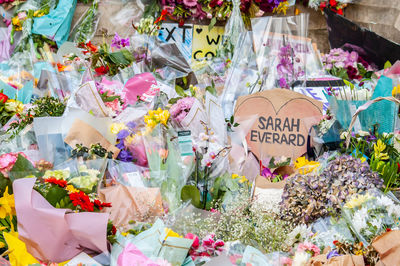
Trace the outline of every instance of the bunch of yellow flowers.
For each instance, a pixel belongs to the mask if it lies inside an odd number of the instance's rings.
[[[149,110],[148,115],[145,115],[144,118],[144,122],[146,123],[146,127],[149,129],[153,129],[154,127],[160,123],[166,126],[167,126],[167,123],[170,116],[170,114],[168,110],[163,110],[160,108],[156,109],[158,110]]]

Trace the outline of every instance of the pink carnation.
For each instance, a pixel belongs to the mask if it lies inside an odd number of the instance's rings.
[[[172,118],[177,122],[180,123],[187,115],[194,103],[195,99],[194,97],[188,97],[178,100],[174,105],[173,104],[169,110],[170,113]]]
[[[204,238],[202,244],[203,242],[203,246],[212,246],[214,243],[215,242],[213,238],[214,238],[214,235],[212,234],[210,235],[208,235]]]
[[[300,243],[297,248],[297,251],[300,252],[311,252],[312,256],[316,256],[320,254],[320,248],[317,246],[309,242],[303,242],[305,243]]]
[[[111,102],[105,102],[105,105],[110,108],[115,112],[121,111],[120,110],[120,104],[118,100],[119,99],[116,99]]]

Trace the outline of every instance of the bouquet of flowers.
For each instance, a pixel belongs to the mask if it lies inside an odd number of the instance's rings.
[[[17,114],[17,120],[10,123],[7,132],[11,134],[11,138],[16,136],[27,126],[32,124],[35,117],[58,117],[62,116],[66,108],[66,104],[62,101],[57,98],[46,96],[47,97],[40,98],[36,100],[24,110],[21,104],[19,106],[21,112]]]
[[[319,9],[322,11],[326,8],[328,8],[334,12],[340,15],[343,15],[343,9],[350,3],[356,2],[353,0],[309,0],[304,2],[308,2],[308,6],[317,10]]]
[[[12,99],[9,99],[8,96],[3,93],[3,91],[0,91],[0,125],[1,127],[5,125],[14,115],[20,114],[22,113],[24,109],[24,105],[20,101]]]
[[[376,172],[372,171],[367,163],[363,163],[359,160],[347,155],[343,155],[328,163],[327,167],[319,174],[315,174],[297,175],[288,179],[282,198],[281,204],[280,202],[282,218],[297,223],[302,222],[309,223],[321,217],[339,213],[341,205],[351,195],[374,188],[381,188],[383,181]]]
[[[389,229],[397,228],[399,224],[400,212],[400,205],[396,204],[393,200],[386,195],[377,191],[371,191],[364,194],[355,195],[351,198],[343,205],[342,212],[343,216],[349,224],[351,229],[356,235],[359,240],[363,242],[365,246],[368,246],[374,238]]]
[[[358,80],[371,78],[373,74],[376,69],[366,61],[355,51],[345,51],[340,48],[336,48],[331,50],[328,54],[323,55],[322,60],[325,70],[330,74],[337,77],[351,81],[354,80]]]
[[[162,9],[167,11],[172,19],[179,21],[182,25],[186,19],[193,18],[201,20],[207,19],[211,19],[211,25],[215,24],[217,20],[224,21],[228,19],[232,12],[232,1],[212,0],[186,1],[181,2],[172,0],[161,0],[160,5]],[[240,10],[248,17],[260,16],[264,13],[286,13],[287,8],[289,7],[289,3],[287,0],[267,1],[269,0],[261,1],[241,0]]]
[[[97,76],[107,75],[114,76],[121,70],[127,67],[133,63],[134,59],[132,54],[129,50],[125,49],[130,45],[129,38],[122,38],[116,33],[112,41],[111,47],[117,50],[113,52],[108,44],[104,42],[99,48],[91,43],[90,41],[86,43],[79,43],[78,47],[82,49],[83,53],[87,55],[85,59],[91,62],[91,66],[94,70]]]

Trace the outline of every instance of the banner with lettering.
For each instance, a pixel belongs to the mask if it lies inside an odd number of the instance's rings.
[[[270,156],[284,156],[292,158],[296,158],[302,156],[307,150],[307,139],[310,128],[319,122],[322,117],[323,110],[323,106],[322,102],[316,100],[296,92],[284,89],[273,89],[246,96],[242,96],[238,98],[235,108],[235,117],[248,117],[254,115],[258,115],[257,119],[246,137],[247,144],[252,152],[260,159]]]
[[[224,35],[224,27],[214,26],[210,31],[207,25],[194,25],[193,32],[192,56],[193,59],[197,59],[207,57],[205,58],[210,58],[214,57]]]
[[[178,23],[163,23],[161,29],[160,29],[158,38],[163,42],[171,43],[172,42],[176,42],[177,46],[181,52],[189,63],[191,62],[192,50],[193,24],[186,24],[180,27]]]

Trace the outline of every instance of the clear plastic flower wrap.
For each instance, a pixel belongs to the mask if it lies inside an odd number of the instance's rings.
[[[138,187],[145,187],[144,182],[148,177],[148,168],[142,167],[130,162],[125,162],[117,160],[109,160],[106,172],[106,185],[121,184],[125,186]]]
[[[77,43],[86,42],[93,38],[95,34],[100,20],[101,14],[98,10],[98,0],[95,0],[82,15],[78,20],[74,27],[73,27],[69,36],[68,40]]]
[[[354,243],[354,239],[350,230],[347,225],[346,221],[342,218],[327,217],[325,218],[321,218],[316,221],[311,225],[314,233],[316,233],[312,237],[312,242],[316,244],[322,250],[328,247],[334,248],[336,246],[332,243],[336,240],[342,242]]]
[[[231,15],[226,23],[225,28],[223,42],[220,43],[217,54],[218,56],[225,57],[230,59],[233,57],[233,53],[236,45],[239,39],[240,34],[246,31],[242,16],[240,9],[241,1],[239,0],[233,0],[232,2],[233,6]]]
[[[172,129],[166,129],[163,125],[159,124],[149,132],[143,132],[145,149],[147,156],[149,171],[150,169],[149,179],[145,182],[146,186],[153,187],[160,187],[162,193],[163,199],[167,204],[169,209],[173,210],[177,208],[181,205],[181,189],[186,183],[189,175],[191,174],[193,165],[193,158],[189,156],[182,157],[178,142],[177,133]]]
[[[64,162],[60,164],[54,166],[53,170],[47,170],[44,175],[42,179],[51,178],[55,178],[59,180],[64,180],[71,184],[76,188],[88,194],[93,193],[97,193],[99,187],[101,183],[104,176],[104,173],[107,167],[107,159],[102,158],[100,159],[89,160],[85,161],[77,159],[71,159]]]
[[[307,58],[308,54],[313,54],[313,51],[308,51],[307,41],[308,23],[308,14],[302,14],[297,16],[277,17],[264,17],[252,19],[252,26],[255,51],[257,55],[257,65],[259,70],[262,74],[263,90],[271,89],[279,87],[288,89],[293,87],[294,82],[298,81],[305,82],[306,78],[306,72]]]
[[[374,238],[378,236],[387,230],[399,228],[400,214],[400,205],[396,203],[387,195],[378,190],[369,190],[364,193],[353,195],[342,207],[342,214],[352,230],[359,240],[363,242],[365,246],[368,246]]]
[[[222,95],[223,91],[226,75],[225,76],[227,63],[219,59],[213,59],[213,61],[204,60],[200,62],[196,62],[195,66],[192,62],[192,68],[196,77],[197,82],[196,87],[203,90],[210,90],[214,92],[218,95]]]
[[[224,90],[221,97],[222,107],[224,112],[225,118],[229,118],[233,115],[236,99],[240,96],[246,95],[260,91],[259,86],[261,83],[260,76],[256,62],[256,55],[253,50],[253,41],[251,32],[245,32],[240,35],[234,51],[234,55],[225,81]]]

